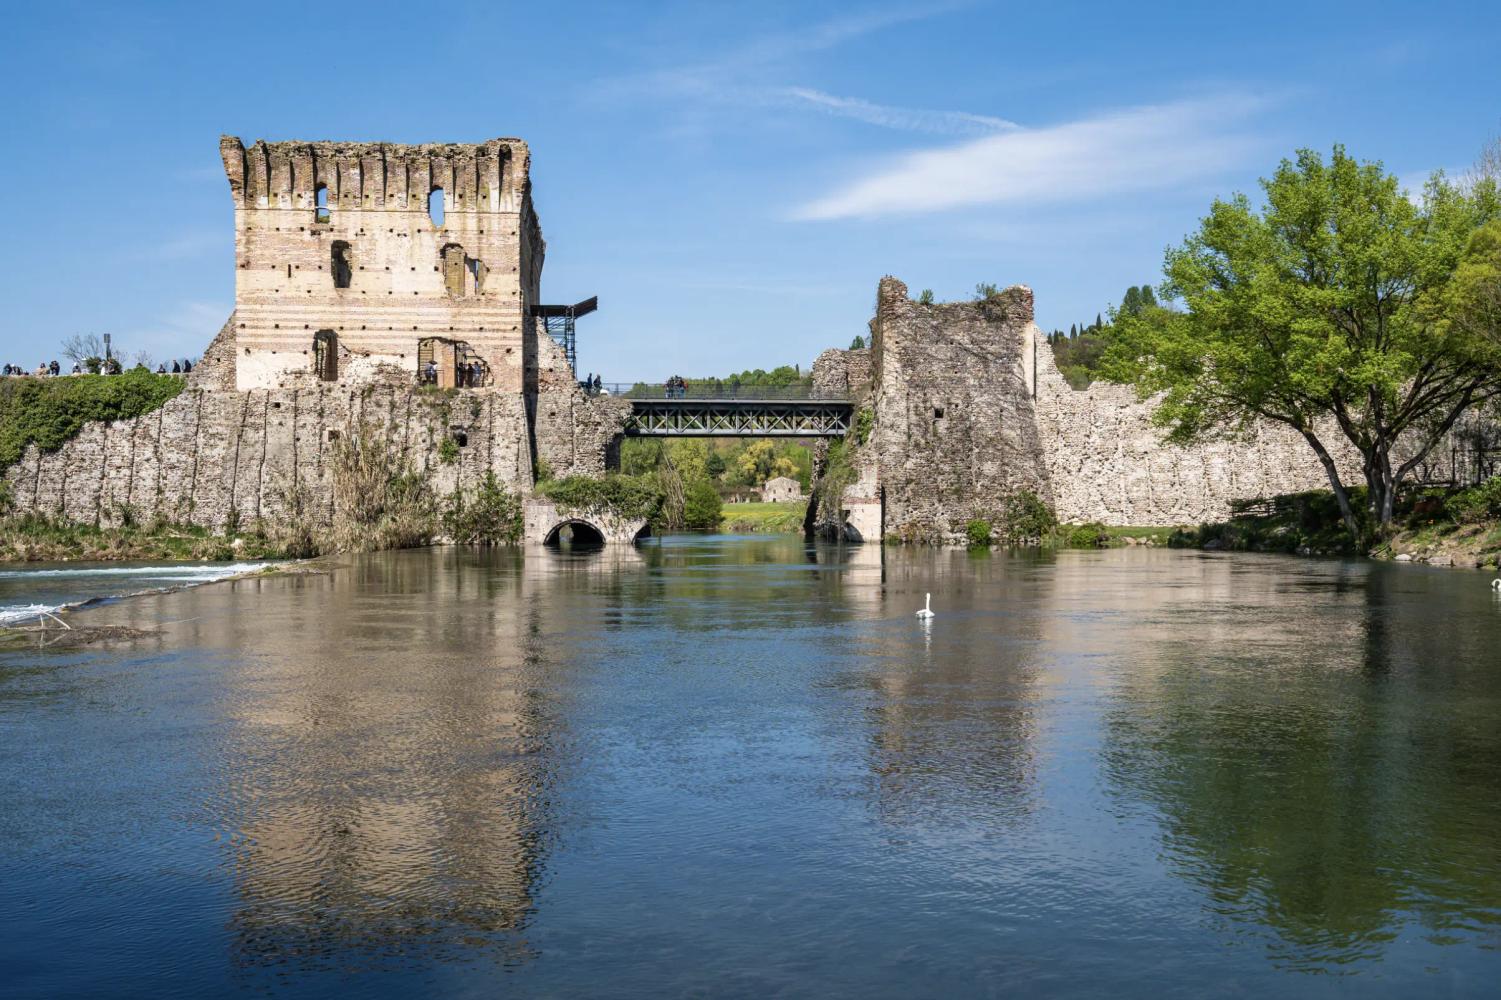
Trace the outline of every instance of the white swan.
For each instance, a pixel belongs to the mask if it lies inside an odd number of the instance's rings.
[[[923,619],[930,619],[936,616],[930,607],[931,601],[931,593],[925,593],[925,608],[916,612],[916,617]]]
[[[1491,588],[1496,590],[1501,591],[1501,577],[1499,577],[1491,582]]]

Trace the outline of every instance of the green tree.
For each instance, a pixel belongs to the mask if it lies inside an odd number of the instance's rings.
[[[1420,206],[1409,201],[1378,163],[1358,163],[1337,146],[1330,162],[1305,149],[1262,182],[1267,204],[1258,212],[1243,194],[1214,204],[1197,231],[1165,256],[1166,289],[1186,304],[1183,312],[1154,308],[1117,322],[1107,361],[1108,376],[1135,384],[1144,395],[1163,392],[1155,417],[1177,443],[1244,430],[1256,418],[1289,425],[1304,437],[1324,467],[1346,525],[1356,537],[1366,536],[1337,465],[1335,440],[1342,436],[1361,458],[1370,522],[1379,534],[1390,528],[1398,488],[1466,408],[1501,392],[1501,347],[1444,315],[1448,286],[1477,226],[1497,214],[1495,186],[1487,181],[1465,194],[1435,175]],[[1404,438],[1400,458],[1393,456],[1399,437]]]
[[[853,339],[850,346],[850,350],[857,350],[862,349],[866,346],[864,338],[862,335],[856,335]]]
[[[684,513],[684,525],[688,530],[708,532],[717,530],[721,519],[722,509],[722,501],[718,493],[708,480],[699,480],[692,483],[686,490]]]
[[[976,300],[982,301],[995,296],[999,293],[999,288],[995,283],[982,282],[975,285],[975,292],[974,296]]]
[[[722,478],[726,469],[726,464],[724,459],[718,450],[714,450],[709,453],[705,463],[705,469],[709,477],[716,480]]]
[[[934,293],[932,289],[923,289],[921,292],[917,301],[921,305],[928,306],[934,304],[935,298]]]

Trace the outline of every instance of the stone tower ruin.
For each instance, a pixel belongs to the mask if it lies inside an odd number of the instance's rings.
[[[241,391],[308,386],[321,382],[347,384],[412,382],[432,370],[439,384],[453,385],[455,367],[479,373],[477,386],[517,393],[536,392],[538,358],[530,313],[538,298],[545,246],[531,200],[528,145],[509,137],[472,145],[257,141],[247,149],[239,138],[224,136],[219,145],[235,206],[234,386]]]

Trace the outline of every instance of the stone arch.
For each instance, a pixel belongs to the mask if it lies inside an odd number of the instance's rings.
[[[544,538],[544,545],[561,547],[565,545],[575,548],[588,548],[603,547],[605,543],[605,535],[602,529],[586,520],[579,518],[566,518],[552,527]]]

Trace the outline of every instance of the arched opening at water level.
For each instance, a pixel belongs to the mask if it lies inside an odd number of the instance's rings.
[[[547,546],[574,551],[586,550],[603,547],[606,541],[600,530],[587,522],[579,520],[569,520],[561,523],[551,530],[544,541]]]

